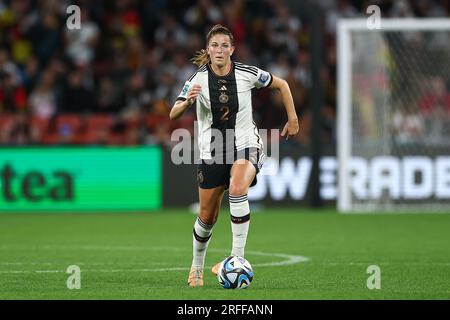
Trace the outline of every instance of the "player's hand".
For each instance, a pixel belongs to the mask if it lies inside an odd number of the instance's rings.
[[[187,97],[188,105],[192,105],[193,104],[200,93],[201,91],[201,87],[199,84],[195,84],[189,91]]]
[[[288,121],[285,125],[283,130],[281,134],[281,136],[286,136],[286,140],[290,139],[288,138],[297,134],[299,130],[299,126],[298,119],[296,118]]]

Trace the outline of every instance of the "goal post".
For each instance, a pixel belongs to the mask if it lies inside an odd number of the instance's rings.
[[[450,212],[450,19],[382,19],[380,29],[369,29],[366,19],[339,19],[337,31],[338,61],[337,156],[339,165],[337,207],[340,212],[431,211]]]

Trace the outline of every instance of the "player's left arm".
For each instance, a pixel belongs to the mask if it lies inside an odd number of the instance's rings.
[[[295,108],[293,99],[290,88],[288,84],[285,80],[278,77],[272,75],[272,81],[269,87],[270,88],[279,90],[282,96],[282,100],[287,113],[288,120],[283,129],[281,136],[286,136],[286,141],[290,137],[296,135],[299,130],[299,126],[298,119]]]

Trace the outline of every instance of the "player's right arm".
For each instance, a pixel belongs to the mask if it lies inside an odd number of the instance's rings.
[[[200,93],[201,91],[201,86],[198,84],[194,84],[188,91],[186,96],[180,96],[177,100],[172,108],[169,116],[171,120],[177,119],[177,118],[181,117],[186,110],[187,109],[193,104]]]

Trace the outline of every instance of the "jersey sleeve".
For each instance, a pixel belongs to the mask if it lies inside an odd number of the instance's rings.
[[[254,77],[252,77],[252,81],[254,86],[259,89],[260,88],[265,88],[270,86],[273,80],[273,77],[271,73],[256,67],[257,75]]]
[[[186,81],[181,91],[176,100],[180,100],[183,101],[187,99],[187,97],[188,93],[192,86],[196,83],[197,77],[197,73],[195,73],[195,74],[191,76],[189,80]]]

